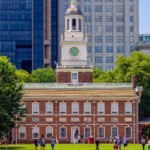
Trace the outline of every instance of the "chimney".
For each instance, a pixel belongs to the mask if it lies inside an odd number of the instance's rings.
[[[131,82],[133,86],[133,89],[135,89],[137,85],[137,76],[136,75],[132,75]]]

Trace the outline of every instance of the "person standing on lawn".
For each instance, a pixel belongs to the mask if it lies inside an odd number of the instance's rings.
[[[53,136],[51,139],[51,146],[52,150],[54,150],[55,144],[55,140]]]
[[[146,141],[144,137],[143,136],[141,140],[142,148],[144,150],[145,150],[145,145]]]
[[[96,150],[99,150],[99,140],[97,138],[95,142],[96,146]]]
[[[124,150],[128,150],[127,149],[128,142],[126,137],[123,138]]]
[[[38,146],[38,141],[36,139],[34,140],[35,150],[37,150]]]

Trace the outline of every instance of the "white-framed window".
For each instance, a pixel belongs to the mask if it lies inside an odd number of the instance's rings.
[[[112,102],[111,105],[111,114],[118,114],[118,103],[116,102]]]
[[[38,139],[39,137],[39,127],[34,127],[32,130],[32,139]]]
[[[19,139],[26,139],[26,127],[21,126],[20,128],[19,126]]]
[[[125,114],[132,114],[132,102],[126,102],[125,105]]]
[[[78,72],[71,72],[71,82],[74,83],[78,83]]]
[[[114,137],[118,136],[118,127],[112,127],[111,130],[111,136]]]
[[[53,103],[51,102],[47,102],[46,105],[46,114],[53,114]]]
[[[84,127],[84,138],[88,138],[91,134],[91,128],[89,127]]]
[[[99,127],[98,130],[98,138],[103,139],[105,138],[105,128],[103,127]]]
[[[60,139],[66,139],[67,137],[67,128],[65,127],[60,127],[60,133],[59,131]]]
[[[52,127],[46,127],[46,138],[49,139],[52,137]]]
[[[39,114],[39,103],[37,102],[33,102],[32,105],[32,114],[35,114],[33,115]]]
[[[85,102],[84,105],[84,114],[91,114],[91,103],[89,102]]]
[[[103,102],[99,102],[97,106],[97,110],[98,114],[104,114],[105,112],[105,103]]]
[[[72,114],[78,114],[79,112],[79,103],[77,102],[73,102],[72,105]]]
[[[125,127],[125,134],[127,139],[133,138],[132,137],[132,127]]]
[[[66,114],[66,110],[68,109],[66,109],[67,105],[66,107],[66,102],[60,102],[59,105],[59,113],[62,114]]]

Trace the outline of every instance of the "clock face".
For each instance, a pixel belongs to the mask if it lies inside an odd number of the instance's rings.
[[[72,47],[70,50],[70,52],[71,56],[75,57],[79,55],[79,49],[76,47]]]

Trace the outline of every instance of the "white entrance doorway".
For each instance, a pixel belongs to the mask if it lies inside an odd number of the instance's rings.
[[[80,134],[79,127],[71,127],[71,143],[75,143],[74,144],[78,142],[78,135]]]

